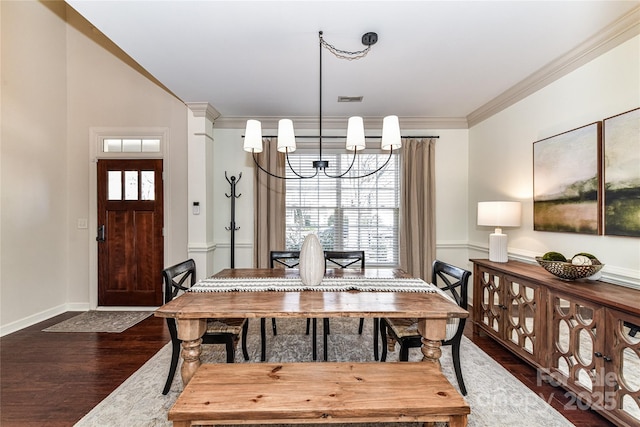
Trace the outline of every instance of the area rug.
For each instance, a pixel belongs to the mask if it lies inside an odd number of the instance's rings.
[[[140,322],[153,314],[152,311],[145,312],[143,311],[100,311],[92,310],[81,314],[44,329],[45,332],[71,332],[75,333],[80,332],[97,332],[120,333]]]
[[[548,427],[574,426],[541,398],[529,389],[464,336],[461,348],[463,374],[468,393],[465,398],[472,410],[467,423],[471,427],[533,426]],[[141,427],[172,426],[166,415],[182,390],[178,373],[174,379],[171,391],[165,397],[161,393],[168,372],[171,350],[168,343],[142,367],[77,423],[77,427],[118,426],[127,425]],[[328,359],[334,361],[373,361],[372,334],[372,324],[368,318],[362,335],[357,335],[358,319],[331,319],[331,330],[328,347]],[[278,336],[272,336],[269,329],[267,337],[267,357],[269,362],[311,361],[311,348],[310,336],[305,335],[305,319],[277,319]],[[248,346],[251,364],[260,362],[259,322],[251,320],[249,329]],[[225,359],[223,345],[204,345],[202,360],[206,363],[224,363]],[[444,347],[441,359],[444,373],[457,388],[457,384],[453,370],[449,347]],[[410,349],[410,360],[417,361],[422,357],[419,349]],[[318,333],[318,360],[322,359],[322,334]],[[395,423],[388,426],[418,427],[421,423]],[[398,347],[395,351],[388,354],[388,361],[398,361]],[[386,425],[382,424],[348,424],[352,426],[382,427]],[[236,363],[243,363],[241,351],[236,354]]]

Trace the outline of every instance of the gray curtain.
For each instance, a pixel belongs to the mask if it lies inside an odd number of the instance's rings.
[[[269,254],[271,250],[284,250],[285,242],[285,180],[272,177],[262,171],[256,165],[254,175],[254,266],[258,268],[268,268],[270,263]],[[257,155],[260,165],[267,170],[280,176],[285,176],[285,158],[283,153],[277,152],[277,138],[263,139],[263,152]]]
[[[399,255],[401,268],[414,277],[418,277],[430,283],[432,264],[435,258],[436,250],[435,221],[435,139],[410,139],[405,138],[402,143],[401,168],[400,233],[399,237],[400,249]]]

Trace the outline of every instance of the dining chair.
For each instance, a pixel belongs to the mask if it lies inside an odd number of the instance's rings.
[[[235,359],[235,347],[239,336],[242,335],[242,348],[244,359],[249,360],[246,343],[248,326],[248,320],[243,318],[207,319],[207,328],[202,338],[202,344],[226,344],[226,363],[233,363]],[[186,291],[195,284],[196,270],[196,265],[193,259],[189,259],[163,270],[164,292],[164,303],[167,303],[180,294]],[[172,353],[169,373],[163,391],[163,396],[168,393],[174,378],[180,354],[181,341],[178,337],[176,320],[172,318],[166,318],[171,338],[172,348]]]
[[[270,251],[270,267],[273,268],[277,267],[290,268],[294,268],[299,265],[300,251]]]
[[[365,269],[365,252],[357,250],[349,250],[345,251],[324,251],[325,263],[325,269],[330,268],[337,268],[341,269],[358,267],[356,268]],[[323,333],[324,361],[328,360],[327,348],[328,346],[328,336],[330,333],[330,324],[328,318],[323,318]],[[317,319],[307,319],[307,324],[306,333],[309,334],[310,323],[312,323],[313,333],[313,360],[317,359],[316,337],[317,331]],[[376,360],[378,360],[378,319],[373,319],[374,323],[374,355]],[[364,318],[360,318],[359,329],[359,335],[363,331]]]
[[[381,361],[385,362],[387,354],[387,347],[383,344],[387,343],[392,352],[396,341],[400,346],[399,361],[408,361],[408,349],[422,346],[421,337],[417,329],[417,318],[382,318],[380,322],[380,328],[383,346]],[[468,298],[467,294],[468,284],[471,272],[435,259],[432,270],[432,283],[440,289],[453,301],[462,308],[466,310],[468,306]],[[466,322],[466,318],[452,318],[447,321],[446,332],[446,338],[441,342],[442,346],[452,345],[452,359],[457,380],[462,396],[467,394],[461,370],[460,359],[460,344]]]
[[[283,268],[294,268],[299,265],[300,251],[270,251],[270,268],[274,268],[278,267]],[[262,362],[266,360],[266,319],[262,318],[261,321],[261,335],[262,341],[261,358]],[[273,335],[277,336],[277,326],[276,319],[272,317],[272,327]]]
[[[347,268],[359,262],[359,268],[364,269],[365,267],[365,252],[354,250],[352,251],[325,251],[325,268],[331,267],[338,268]],[[364,320],[364,318],[360,318],[358,333],[362,335]],[[374,325],[376,340],[378,331],[376,326],[377,324],[377,319],[374,319]],[[375,360],[378,360],[377,350]]]

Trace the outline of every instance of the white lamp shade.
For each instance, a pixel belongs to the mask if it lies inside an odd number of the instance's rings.
[[[496,227],[495,231],[489,237],[489,261],[504,263],[508,261],[508,240],[507,235],[502,233],[501,227],[516,227],[520,226],[521,220],[521,202],[497,201],[490,202],[479,202],[477,208],[477,223],[481,226],[491,226]]]
[[[296,145],[293,124],[292,120],[288,119],[281,119],[278,123],[278,137],[277,152],[288,152],[290,153],[296,151]]]
[[[262,140],[262,134],[261,125],[260,121],[256,120],[247,120],[244,142],[244,151],[251,152],[259,153],[263,151]]]
[[[477,224],[480,226],[507,227],[518,227],[521,223],[521,202],[499,201],[491,201],[489,202],[478,202],[477,211]]]
[[[399,121],[398,116],[392,115],[390,116],[386,116],[383,120],[382,138],[381,145],[381,149],[384,150],[397,149],[401,148],[401,138],[399,125]]]
[[[363,121],[362,117],[355,116],[349,118],[348,123],[346,143],[346,149],[352,151],[356,150],[356,151],[364,149],[366,145],[365,142],[364,128]]]

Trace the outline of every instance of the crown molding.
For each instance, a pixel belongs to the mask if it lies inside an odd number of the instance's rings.
[[[400,117],[401,130],[452,129],[467,129],[487,119],[557,80],[628,40],[640,34],[640,5],[627,13],[595,35],[560,57],[554,60],[465,117]],[[277,129],[277,121],[283,117],[266,116],[262,117],[219,117],[215,122],[215,129],[244,129],[248,118],[262,121],[262,129]],[[295,129],[318,129],[318,116],[301,116],[299,117],[287,117],[294,120]],[[323,129],[346,129],[347,117],[323,117]],[[381,129],[382,117],[364,117],[365,127],[371,129]]]
[[[541,89],[610,50],[630,39],[640,34],[640,6],[638,6],[598,33],[564,55],[551,62],[522,81],[481,107],[472,112],[466,118],[470,128]]]
[[[467,119],[463,117],[458,118],[454,117],[399,117],[401,130],[449,129],[468,129]],[[219,117],[216,121],[214,126],[218,129],[244,129],[249,118],[261,121],[262,129],[277,129],[279,120],[285,117],[262,116],[264,117]],[[318,116],[301,116],[299,117],[290,117],[294,122],[295,129],[318,129]],[[328,116],[330,117],[322,117],[323,129],[346,129],[348,119],[344,117]],[[364,117],[364,123],[366,129],[381,129],[382,125],[383,117]]]
[[[405,130],[440,129],[468,129],[468,123],[466,117],[399,117],[401,128]],[[382,123],[382,118],[380,118],[379,123]]]
[[[212,122],[219,118],[221,114],[212,106],[207,102],[189,102],[185,104],[193,113],[194,117],[205,117]]]

